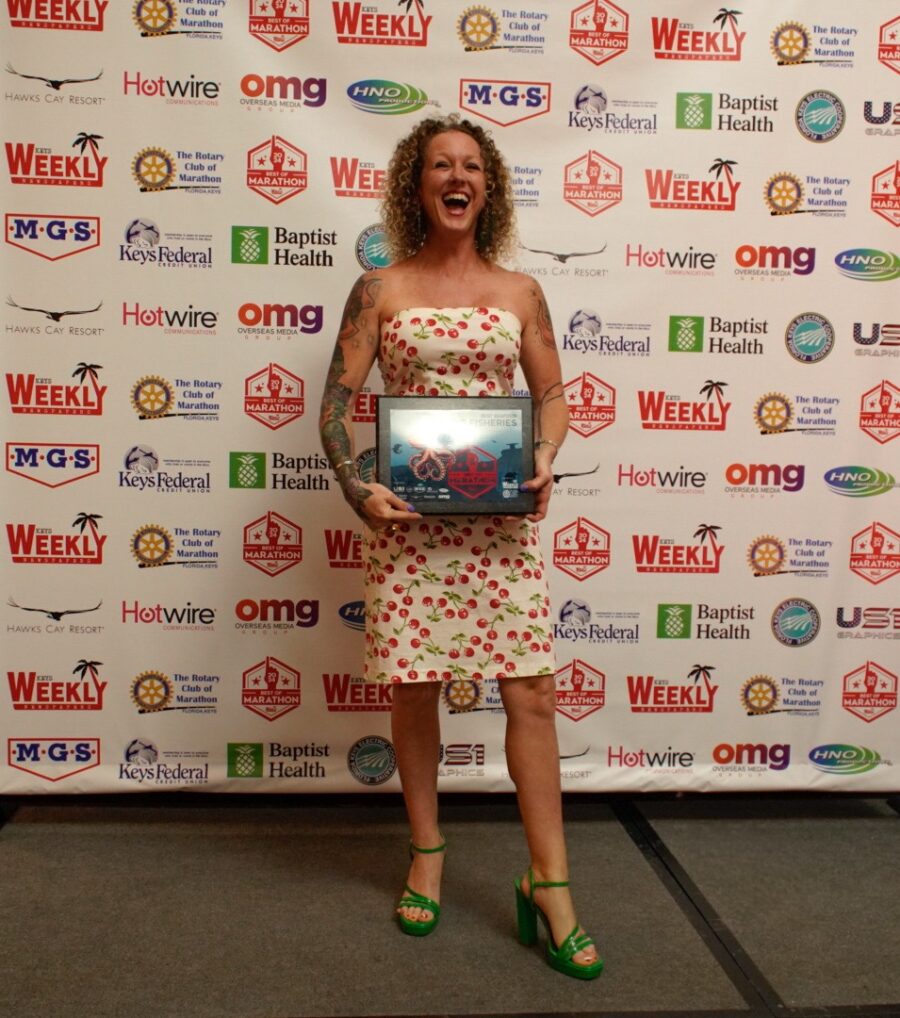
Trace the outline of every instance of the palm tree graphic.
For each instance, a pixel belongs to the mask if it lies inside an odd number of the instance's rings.
[[[715,670],[714,666],[695,664],[688,674],[688,678],[693,680],[695,686],[702,678],[708,694],[712,693],[711,672]]]
[[[98,536],[96,521],[103,518],[101,514],[97,514],[80,512],[76,517],[72,524],[73,527],[79,527],[79,533],[84,533],[86,526],[90,526],[92,532],[95,538]]]
[[[732,29],[736,39],[738,35],[737,30],[737,22],[736,15],[742,15],[741,11],[723,8],[719,9],[717,14],[713,20],[714,24],[719,24],[722,31],[726,31],[726,25]]]
[[[719,179],[724,170],[730,184],[733,182],[733,178],[731,168],[737,164],[735,160],[716,158],[707,172],[715,172],[716,179]]]
[[[104,367],[98,364],[90,364],[83,362],[79,362],[72,374],[72,377],[77,377],[80,383],[84,383],[85,378],[89,376],[95,389],[97,388],[97,372]]]
[[[77,675],[84,681],[86,673],[90,673],[92,680],[96,681],[98,677],[97,667],[103,664],[98,661],[89,661],[81,658],[77,663],[72,673]]]
[[[694,538],[699,538],[701,545],[708,539],[714,548],[718,547],[716,535],[718,531],[722,529],[720,525],[715,525],[701,524],[693,534]]]
[[[707,401],[711,401],[715,394],[720,410],[724,413],[723,391],[728,383],[722,381],[706,380],[703,386],[700,390],[700,394],[705,396]]]

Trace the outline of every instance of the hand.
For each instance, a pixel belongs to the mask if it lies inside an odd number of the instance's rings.
[[[524,517],[531,522],[539,522],[546,517],[553,485],[553,476],[550,457],[538,454],[535,458],[535,476],[521,485],[519,489],[535,493],[535,500],[534,511]]]
[[[422,518],[421,514],[414,511],[412,507],[388,488],[378,483],[365,483],[359,480],[347,494],[348,499],[362,519],[374,530],[382,530],[399,523],[415,521]]]

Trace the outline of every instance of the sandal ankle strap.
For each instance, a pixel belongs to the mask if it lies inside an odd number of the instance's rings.
[[[415,845],[410,839],[410,850],[420,854],[431,854],[443,852],[446,848],[446,840],[444,839],[441,844],[435,847],[422,847]]]

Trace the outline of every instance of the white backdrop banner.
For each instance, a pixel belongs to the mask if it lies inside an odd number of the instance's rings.
[[[566,790],[897,790],[900,605],[900,323],[900,7],[894,2],[752,5],[741,12],[702,0],[488,3],[405,0],[3,0],[4,430],[2,569],[5,586],[0,791],[7,794],[182,789],[243,792],[397,790],[388,689],[364,684],[359,521],[344,504],[318,443],[317,408],[346,293],[361,270],[388,264],[377,201],[392,147],[421,116],[458,112],[491,130],[513,172],[521,241],[512,264],[543,284],[555,321],[572,432],[556,464],[561,478],[543,532],[554,607],[561,762]],[[442,691],[442,788],[469,791],[510,790],[497,683],[447,682]],[[376,374],[356,405],[357,449],[372,446]]]

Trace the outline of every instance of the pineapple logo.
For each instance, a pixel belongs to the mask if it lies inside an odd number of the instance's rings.
[[[227,750],[227,776],[235,778],[261,778],[263,774],[263,743],[228,743]]]
[[[657,625],[657,639],[690,639],[692,619],[692,604],[685,604],[658,604]]]
[[[269,263],[269,227],[232,226],[232,246],[231,259],[232,263],[252,265],[263,265]]]
[[[669,316],[669,337],[668,350],[674,352],[703,352],[704,346],[704,318],[700,316]]]
[[[676,128],[694,130],[710,130],[712,126],[712,93],[683,93],[676,93]]]
[[[229,487],[233,488],[256,489],[262,489],[266,487],[266,452],[229,452]]]

